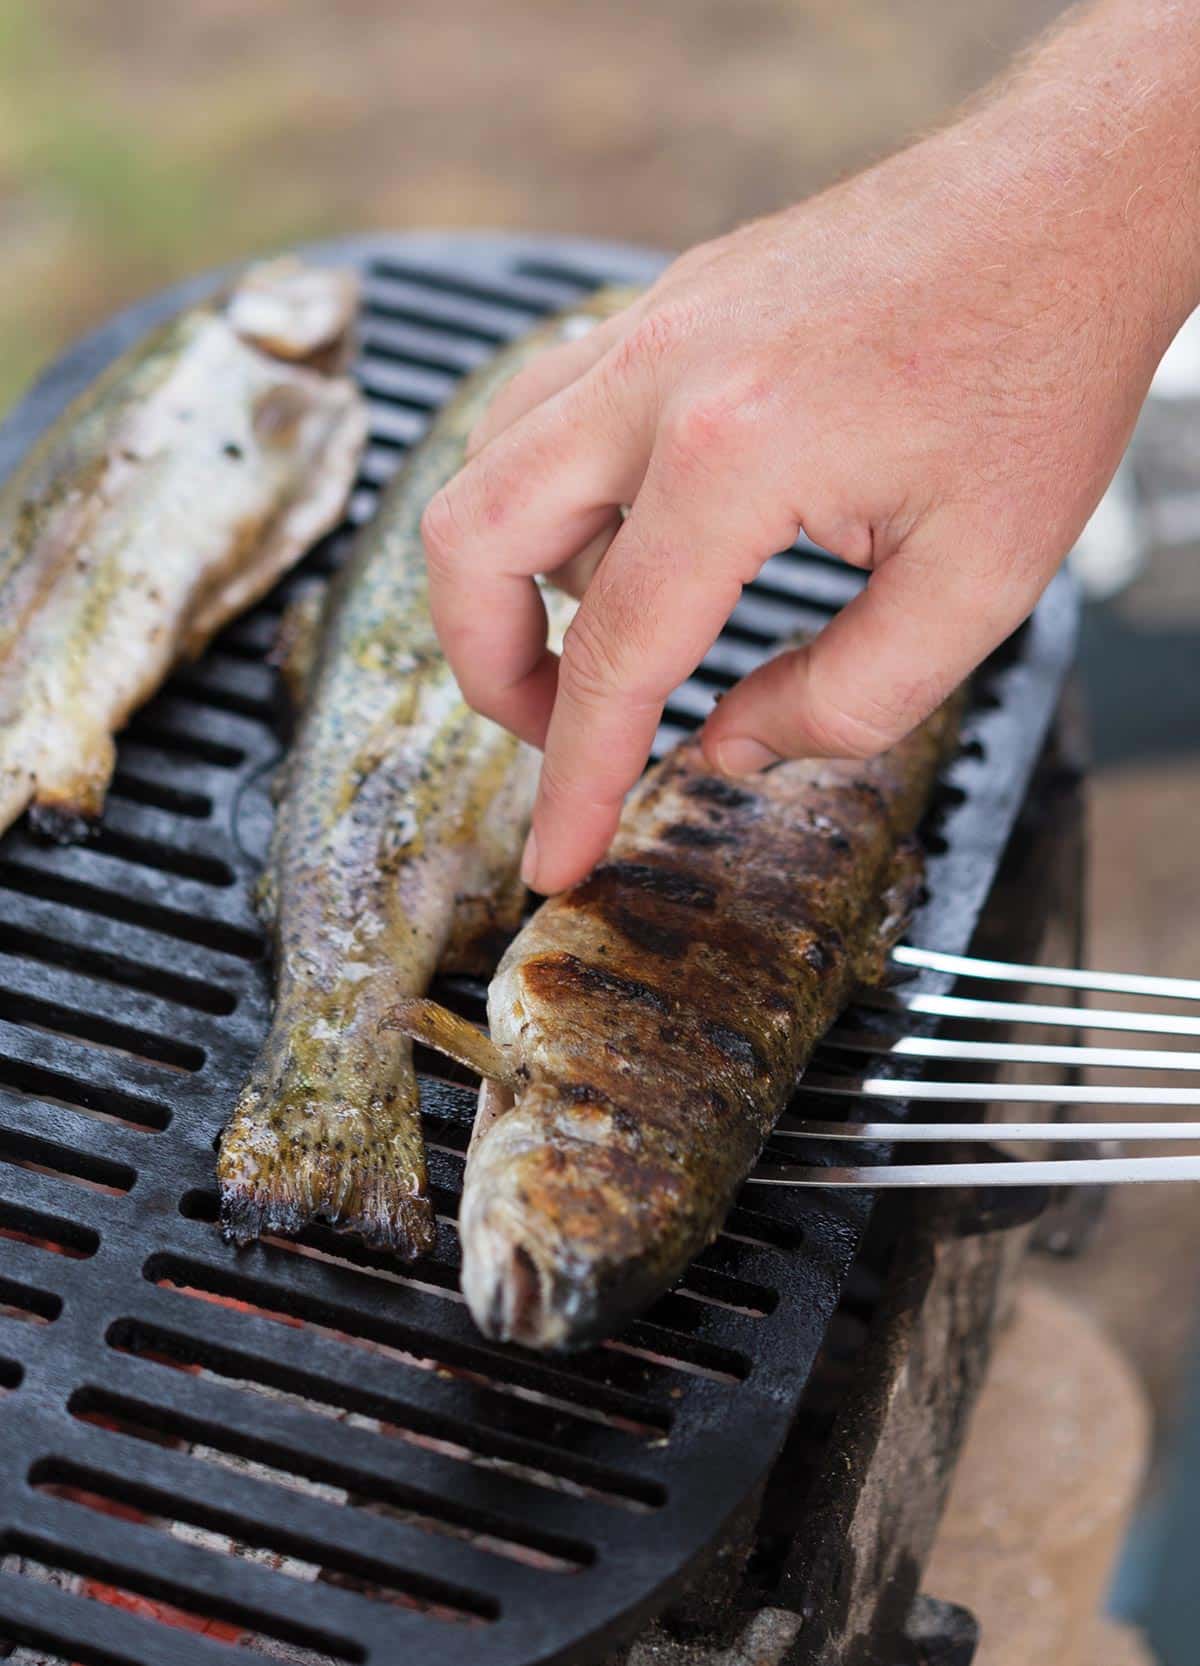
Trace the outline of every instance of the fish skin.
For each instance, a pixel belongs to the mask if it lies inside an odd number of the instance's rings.
[[[954,701],[883,757],[863,762],[803,759],[736,783],[710,773],[695,739],[683,743],[647,773],[628,801],[610,855],[584,882],[545,903],[509,946],[489,990],[490,1038],[522,1082],[515,1095],[486,1080],[468,1158],[460,1216],[464,1296],[486,1336],[544,1350],[578,1349],[610,1334],[671,1286],[717,1232],[816,1043],[861,981],[879,976],[885,952],[901,933],[921,875],[912,837],[958,722]]]
[[[288,656],[309,691],[286,770],[265,877],[278,977],[272,1026],[222,1139],[218,1165],[223,1230],[237,1244],[268,1232],[293,1232],[316,1216],[411,1258],[430,1249],[435,1236],[410,1039],[385,1024],[397,997],[422,995],[437,969],[490,972],[503,941],[518,925],[525,895],[518,871],[539,770],[536,752],[467,707],[441,652],[430,615],[419,519],[431,495],[461,466],[469,433],[497,387],[540,350],[628,301],[628,295],[608,291],[504,351],[463,385],[389,489],[332,588],[314,664],[298,642]],[[575,605],[559,593],[545,592],[552,639],[560,637]]]
[[[34,824],[54,837],[80,837],[102,809],[114,762],[113,736],[181,659],[195,656],[222,625],[260,597],[343,513],[366,434],[365,404],[351,382],[263,352],[239,337],[228,319],[237,286],[167,323],[110,367],[65,413],[0,491],[0,832],[29,806]],[[337,320],[348,337],[357,301],[350,274],[329,270],[325,335]],[[269,293],[269,268],[246,276]]]

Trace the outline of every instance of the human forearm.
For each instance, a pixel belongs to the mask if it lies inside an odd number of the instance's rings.
[[[1029,234],[1021,251],[1043,264],[1056,265],[1065,284],[1073,262],[1080,262],[1077,280],[1094,282],[1106,266],[1111,287],[1130,281],[1142,285],[1148,345],[1160,353],[1189,311],[1200,301],[1200,9],[1188,0],[1102,0],[1074,11],[933,144],[958,153],[953,171],[960,190],[973,183],[980,216],[992,209],[1010,225],[1023,217]]]
[[[866,590],[808,647],[775,659],[729,692],[705,727],[705,751],[720,768],[740,774],[784,755],[867,755],[891,744],[928,713],[1027,613],[1084,524],[1117,464],[1158,359],[1200,290],[1200,8],[1164,0],[1105,0],[1070,20],[953,125],[831,191],[681,257],[637,304],[511,384],[485,423],[480,453],[429,509],[426,526],[435,614],[450,659],[479,707],[546,747],[530,878],[545,890],[569,884],[603,853],[626,790],[641,771],[666,693],[694,668],[748,579],[799,528],[872,575]],[[565,573],[584,597],[560,665],[545,653],[532,574]],[[621,527],[596,568],[594,541]]]

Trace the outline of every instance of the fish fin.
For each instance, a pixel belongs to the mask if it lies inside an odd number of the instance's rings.
[[[476,1113],[468,1149],[468,1162],[472,1151],[496,1121],[514,1107],[516,1100],[516,1086],[483,1076],[480,1086]]]
[[[874,986],[886,982],[889,973],[888,956],[907,929],[915,909],[920,902],[924,886],[924,855],[916,838],[904,838],[895,847],[884,886],[878,899],[876,925],[868,934],[856,963],[856,972],[861,983]]]
[[[35,801],[29,806],[28,819],[31,830],[38,839],[63,846],[84,843],[97,827],[98,816],[67,806]]]
[[[40,763],[28,811],[30,827],[37,835],[63,845],[84,841],[100,820],[117,758],[112,737],[104,732],[69,734],[66,745],[48,750],[47,758]]]
[[[400,1193],[395,1185],[395,1166],[384,1145],[381,1151],[343,1135],[340,1154],[319,1138],[310,1141],[310,1150],[299,1151],[287,1137],[251,1119],[240,1105],[222,1136],[217,1168],[222,1238],[239,1248],[269,1235],[292,1236],[319,1220],[353,1234],[376,1249],[390,1249],[410,1260],[429,1253],[437,1232],[432,1203],[424,1193]]]
[[[267,661],[278,671],[281,684],[293,714],[298,713],[306,701],[318,655],[324,609],[328,588],[327,581],[316,580],[301,588],[284,611]]]
[[[399,1031],[465,1066],[480,1076],[509,1088],[514,1088],[519,1078],[501,1050],[488,1035],[464,1018],[433,1001],[420,997],[401,997],[382,1020],[382,1028]]]
[[[433,1250],[437,1228],[429,1198],[385,1196],[386,1182],[378,1180],[376,1200],[364,1196],[360,1209],[342,1208],[318,1187],[307,1186],[303,1181],[295,1192],[279,1194],[223,1182],[220,1189],[220,1226],[225,1241],[240,1249],[263,1237],[296,1235],[315,1222],[322,1222],[361,1239],[368,1247],[389,1251],[412,1261]]]
[[[278,901],[278,888],[273,867],[267,866],[259,876],[252,887],[252,901],[256,912],[265,927],[269,929],[275,924]]]
[[[263,1234],[294,1234],[317,1219],[412,1260],[433,1247],[436,1225],[429,1195],[416,1080],[406,1045],[380,1037],[377,1021],[341,1029],[335,1037],[304,1033],[303,1025],[281,1022],[277,1011],[276,1024],[222,1134],[217,1163],[221,1225],[226,1238],[240,1246]]]

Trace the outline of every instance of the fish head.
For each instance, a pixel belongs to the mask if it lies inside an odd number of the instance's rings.
[[[690,1184],[683,1162],[662,1133],[612,1104],[581,1094],[579,1086],[542,1080],[512,1090],[495,1081],[484,1083],[460,1214],[464,1295],[478,1327],[489,1337],[542,1350],[577,1350],[609,1335],[684,1271],[697,1237],[710,1231],[704,1188]]]

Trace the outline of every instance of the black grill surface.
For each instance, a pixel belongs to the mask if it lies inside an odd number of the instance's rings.
[[[865,1195],[751,1192],[678,1288],[611,1344],[564,1362],[488,1344],[474,1332],[458,1293],[455,1212],[475,1095],[469,1085],[429,1074],[423,1092],[439,1221],[436,1254],[411,1268],[322,1229],[234,1253],[214,1229],[213,1147],[267,1022],[270,980],[249,892],[270,830],[269,773],[280,752],[266,651],[290,587],[338,563],[349,527],[168,687],[128,728],[104,824],[86,847],[52,848],[17,827],[0,846],[0,1635],[70,1661],[225,1666],[266,1654],[293,1660],[463,1666],[595,1661],[664,1603],[764,1477],[804,1401],[806,1383],[871,1211]],[[325,246],[315,254],[358,262],[368,280],[360,375],[372,405],[372,439],[349,518],[356,525],[458,376],[540,316],[607,280],[646,280],[662,263],[648,253],[584,243],[416,235]],[[986,670],[928,827],[928,894],[912,939],[946,950],[966,949],[1039,749],[1071,651],[1075,601],[1060,580],[1027,626]],[[861,576],[805,545],[770,562],[701,671],[671,702],[659,746],[695,727],[720,691],[797,627],[821,625],[861,585]],[[212,282],[205,278],[133,309],[66,356],[0,430],[0,475],[117,350]],[[482,990],[461,982],[448,994],[474,1012]]]

